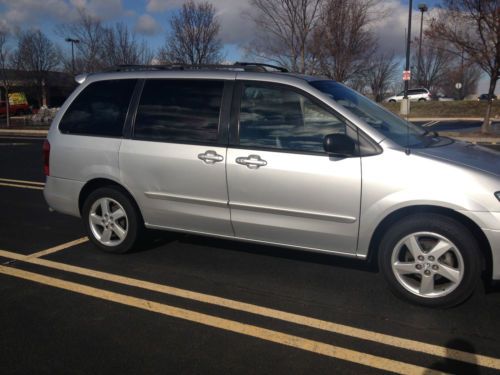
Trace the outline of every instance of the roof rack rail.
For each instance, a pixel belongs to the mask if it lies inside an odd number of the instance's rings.
[[[205,69],[226,70],[238,70],[260,72],[270,72],[271,70],[287,73],[288,71],[286,68],[263,63],[243,62],[236,62],[232,64],[174,64],[147,65],[129,64],[112,66],[106,69],[105,72],[124,72],[129,71],[174,70],[201,70]]]
[[[286,68],[274,65],[264,63],[248,62],[236,62],[232,65],[247,68],[253,68],[256,70],[255,68],[262,68],[262,71],[269,71],[265,68],[270,68],[278,71],[280,72],[287,73],[290,71]]]

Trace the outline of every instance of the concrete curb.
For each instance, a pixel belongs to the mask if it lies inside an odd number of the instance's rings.
[[[462,117],[453,118],[447,117],[409,117],[409,120],[414,121],[481,121],[481,123],[484,119],[483,118],[479,118],[471,117],[470,118]],[[494,121],[497,119],[491,119]],[[500,121],[500,119],[497,120]]]
[[[441,134],[442,135],[456,140],[461,141],[467,142],[475,144],[486,144],[495,145],[500,144],[500,137],[496,139],[481,137],[473,138],[475,137],[463,137],[451,135]]]
[[[15,135],[24,136],[45,136],[48,134],[48,130],[43,130],[13,129],[0,129],[0,135],[10,135],[17,136]]]

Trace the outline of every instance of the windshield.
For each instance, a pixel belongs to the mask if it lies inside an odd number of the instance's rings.
[[[329,96],[338,104],[342,106],[363,120],[372,127],[397,144],[404,147],[427,147],[431,141],[431,138],[426,136],[427,132],[419,126],[408,122],[391,113],[355,91],[337,82],[328,80],[310,82],[311,85]]]

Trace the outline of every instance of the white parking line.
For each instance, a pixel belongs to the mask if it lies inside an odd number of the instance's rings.
[[[0,256],[20,261],[47,267],[54,269],[134,287],[214,305],[240,311],[284,321],[290,323],[301,325],[333,333],[417,352],[500,370],[500,359],[441,346],[358,328],[269,308],[215,296],[132,278],[52,261],[0,250]]]
[[[43,187],[37,186],[24,185],[16,184],[4,183],[0,183],[0,186],[14,187],[19,188],[29,189],[38,190],[43,190]]]
[[[14,183],[18,183],[32,185],[44,186],[46,184],[42,182],[30,181],[26,180],[8,179],[4,178],[0,178],[0,182]]]
[[[256,326],[168,305],[157,302],[100,289],[77,283],[51,277],[10,267],[0,266],[0,274],[7,275],[54,287],[104,300],[184,320],[211,327],[244,335],[318,354],[390,372],[401,374],[438,374],[438,371],[423,367],[333,345]]]
[[[65,243],[51,248],[34,253],[30,254],[31,255],[26,256],[26,259],[30,259],[42,257],[71,247],[84,243],[88,241],[88,237],[82,237],[82,238]]]

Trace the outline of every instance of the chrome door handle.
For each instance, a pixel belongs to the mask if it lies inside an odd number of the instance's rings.
[[[261,159],[259,155],[250,155],[247,157],[240,157],[236,158],[236,163],[243,165],[247,165],[246,166],[251,169],[256,169],[260,167],[265,166],[267,165],[267,161]]]
[[[208,164],[213,164],[216,162],[220,162],[224,160],[223,156],[218,154],[214,151],[213,150],[209,150],[204,153],[200,154],[198,154],[198,158]]]

